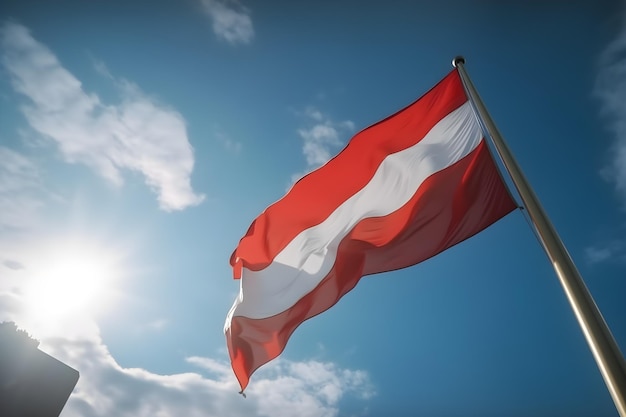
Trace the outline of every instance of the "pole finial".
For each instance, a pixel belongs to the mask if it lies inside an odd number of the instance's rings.
[[[452,61],[452,66],[456,68],[459,63],[461,64],[465,64],[465,59],[463,56],[459,55],[460,56],[456,56]]]

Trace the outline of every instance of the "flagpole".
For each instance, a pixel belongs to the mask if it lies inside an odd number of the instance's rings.
[[[618,346],[582,278],[564,245],[501,135],[464,68],[465,61],[463,57],[455,57],[453,64],[457,69],[469,98],[492,141],[521,198],[523,204],[538,235],[539,239],[553,266],[584,334],[620,416],[626,417],[626,364]]]

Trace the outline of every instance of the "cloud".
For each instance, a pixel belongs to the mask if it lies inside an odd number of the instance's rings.
[[[365,373],[341,369],[331,364],[316,362],[291,362],[285,361],[264,376],[257,379],[247,393],[247,400],[238,395],[238,387],[227,364],[207,358],[189,358],[188,362],[203,368],[210,362],[209,377],[196,372],[167,375],[161,375],[137,368],[122,368],[114,359],[102,343],[87,341],[70,341],[58,339],[50,342],[48,348],[52,355],[80,370],[81,377],[63,412],[62,417],[134,416],[138,417],[169,416],[225,416],[310,417],[332,417],[338,414],[338,402],[347,394],[364,390],[370,394],[369,382]]]
[[[25,255],[32,246],[32,242],[26,236],[34,232],[40,232],[43,228],[42,209],[48,204],[52,194],[44,188],[42,179],[43,175],[35,162],[25,155],[5,147],[0,146],[0,305],[15,301],[15,297],[9,294],[2,297],[2,285],[13,285],[12,279],[22,279],[22,272],[29,267],[24,261]]]
[[[613,252],[613,250],[609,247],[587,247],[585,250],[585,257],[589,263],[596,263],[604,261],[610,258]]]
[[[205,196],[195,193],[189,183],[194,164],[193,150],[187,138],[185,121],[179,113],[142,92],[139,87],[130,82],[122,80],[117,83],[122,99],[118,105],[104,105],[97,95],[85,92],[79,80],[62,66],[54,54],[45,46],[35,40],[24,26],[9,22],[0,27],[0,36],[3,52],[2,61],[10,76],[13,88],[29,100],[20,108],[31,128],[55,144],[67,162],[86,165],[114,185],[121,186],[124,181],[122,171],[127,170],[141,173],[147,185],[157,194],[160,208],[167,211],[180,210],[200,203]]]
[[[224,133],[220,131],[215,131],[215,135],[219,143],[223,146],[225,150],[233,154],[239,154],[244,146],[239,142],[234,140]]]
[[[603,178],[614,185],[615,189],[622,203],[622,207],[626,208],[626,99],[626,38],[626,10],[622,17],[622,27],[617,35],[601,53],[598,62],[598,70],[592,95],[599,101],[600,114],[612,136],[612,143],[608,154],[610,158],[608,163],[601,169],[600,173]],[[613,238],[602,243],[587,247],[585,251],[585,257],[588,263],[593,264],[616,260],[623,262],[626,258],[626,247],[621,239]]]
[[[354,123],[348,120],[336,122],[314,107],[309,107],[305,110],[304,115],[309,121],[309,127],[297,130],[299,136],[303,139],[303,145],[302,152],[306,159],[307,167],[303,172],[292,175],[292,182],[296,181],[304,175],[326,163],[344,144],[342,137],[344,133],[352,133],[354,130]]]
[[[36,212],[42,206],[41,193],[42,189],[39,169],[32,161],[22,154],[5,147],[0,146],[0,214],[0,230],[25,228],[32,227],[35,221]]]
[[[599,69],[593,93],[600,103],[600,111],[607,123],[608,128],[613,136],[613,143],[611,147],[611,161],[602,171],[603,177],[613,183],[626,208],[626,79],[626,15],[623,21],[622,28],[615,39],[611,42],[601,54],[599,61]]]
[[[607,243],[587,247],[584,252],[586,260],[589,264],[594,264],[609,261],[626,261],[626,245],[622,242],[618,240],[614,240]]]
[[[211,18],[213,31],[218,37],[232,44],[247,44],[251,42],[254,36],[254,29],[250,15],[251,13],[249,9],[243,6],[236,0],[201,0],[205,13]]]
[[[41,325],[31,320],[23,307],[26,295],[24,279],[0,279],[0,321],[13,321],[40,341],[40,349],[79,371],[80,378],[60,417],[152,417],[156,416],[249,417],[333,417],[338,416],[341,402],[348,398],[364,403],[376,393],[367,372],[343,368],[329,361],[292,361],[280,358],[258,370],[246,391],[247,399],[238,396],[239,386],[228,363],[226,353],[212,357],[191,356],[184,358],[191,370],[164,376],[142,368],[122,367],[112,355],[102,338],[96,322],[89,315],[78,314],[64,318],[58,323]],[[154,349],[152,345],[144,349]]]
[[[258,371],[247,391],[247,400],[238,395],[239,387],[229,366],[224,359],[193,356],[185,359],[188,364],[195,367],[196,371],[165,375],[157,374],[141,368],[126,368],[119,365],[102,340],[94,322],[92,327],[82,326],[86,330],[77,335],[60,337],[48,334],[41,338],[41,333],[33,332],[33,336],[40,340],[40,349],[79,371],[80,378],[60,417],[103,417],[108,416],[131,417],[176,416],[219,417],[223,416],[260,417],[333,417],[338,415],[340,401],[349,396],[365,401],[375,393],[368,375],[365,371],[345,369],[329,362],[309,361],[297,362],[280,359]],[[4,292],[0,289],[0,321],[13,320],[21,327],[32,331],[20,321],[19,314],[11,314],[19,304],[20,293],[15,291]]]
[[[147,328],[154,331],[161,331],[165,329],[165,327],[169,325],[169,320],[165,319],[157,319],[152,321],[147,324]]]
[[[45,243],[46,230],[31,226],[40,210],[50,223],[51,215],[46,209],[49,197],[45,188],[46,175],[32,158],[10,149],[0,146],[0,228],[13,228],[23,236],[17,241],[5,233],[0,235],[0,321],[12,320],[41,341],[40,349],[80,371],[80,378],[62,413],[61,417],[234,416],[273,416],[333,417],[338,415],[340,404],[349,396],[365,401],[375,393],[366,371],[343,368],[332,362],[278,360],[258,371],[247,391],[247,400],[238,395],[239,388],[224,354],[214,357],[187,357],[186,363],[193,371],[162,375],[140,368],[122,367],[110,352],[93,317],[83,312],[54,319],[35,317],[29,312],[28,291],[46,265],[41,246],[64,246],[53,236]],[[104,105],[98,96],[85,92],[79,80],[66,70],[46,47],[37,42],[23,26],[10,23],[0,27],[0,39],[3,50],[2,61],[16,91],[29,100],[21,109],[32,129],[54,145],[68,162],[83,164],[113,184],[123,184],[125,170],[143,174],[147,184],[157,193],[162,209],[175,210],[199,203],[202,198],[194,193],[188,182],[193,166],[193,153],[186,136],[184,121],[177,112],[155,101],[130,82],[114,80],[102,62],[96,66],[121,89],[122,101],[116,106]],[[147,324],[150,329],[168,331],[167,320],[159,319]]]
[[[25,268],[25,266],[19,262],[14,260],[4,260],[2,263],[5,267],[15,271],[20,270]]]
[[[52,259],[59,258],[43,249],[65,245],[57,239],[43,243],[45,248],[33,247],[33,242],[41,241],[34,232],[30,234],[30,244],[19,252],[28,255],[27,269],[17,271],[0,268],[0,321],[13,321],[40,341],[40,349],[79,371],[80,378],[60,417],[151,417],[155,416],[250,417],[334,417],[339,415],[341,404],[347,399],[366,402],[375,392],[367,371],[347,369],[329,361],[309,360],[300,362],[278,359],[258,370],[246,391],[247,399],[238,396],[239,386],[229,365],[225,352],[210,356],[190,356],[185,358],[185,372],[162,375],[143,368],[121,366],[108,349],[95,319],[99,314],[88,309],[54,317],[42,316],[38,306],[28,300],[31,289],[42,280],[42,274],[36,273],[49,264],[45,254]],[[168,321],[161,318],[148,324],[148,329],[168,332]],[[116,292],[120,290],[114,280],[109,290]],[[155,347],[147,343],[143,348],[154,353]]]
[[[90,56],[93,66],[95,71],[102,76],[111,80],[114,80],[114,77],[106,65],[103,61],[92,56]]]
[[[185,358],[186,362],[209,371],[213,374],[222,377],[227,377],[232,372],[230,366],[224,363],[223,363],[211,358],[194,356]]]

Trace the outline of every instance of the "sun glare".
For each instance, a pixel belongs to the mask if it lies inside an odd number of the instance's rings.
[[[95,314],[99,309],[106,307],[113,283],[118,275],[115,263],[111,257],[106,252],[83,245],[65,245],[57,249],[54,253],[42,260],[38,269],[31,275],[29,284],[24,293],[27,311],[32,318],[38,321],[55,321],[68,316]]]

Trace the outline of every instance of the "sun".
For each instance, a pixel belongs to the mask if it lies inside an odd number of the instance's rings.
[[[119,269],[113,256],[108,252],[99,247],[83,242],[74,242],[70,244],[62,244],[47,252],[29,278],[29,282],[24,291],[24,297],[26,312],[33,319],[39,322],[52,322],[78,315],[93,315],[106,306],[110,299],[111,291],[114,287],[114,283],[119,276]]]

